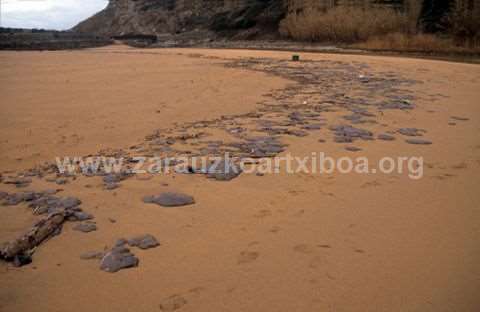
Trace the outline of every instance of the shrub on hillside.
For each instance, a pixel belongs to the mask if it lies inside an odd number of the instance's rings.
[[[336,7],[325,12],[316,10],[311,10],[298,14],[294,13],[287,16],[280,24],[280,34],[299,40],[322,41],[350,43],[369,40],[369,38],[381,36],[392,33],[405,32],[409,32],[411,27],[408,16],[392,9],[382,8]]]
[[[460,6],[457,6],[451,13],[448,17],[448,22],[450,29],[451,33],[460,45],[467,45],[471,47],[478,47],[480,44],[480,15],[479,10],[475,11],[470,10]]]

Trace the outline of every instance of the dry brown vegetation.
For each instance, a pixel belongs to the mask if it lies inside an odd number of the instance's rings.
[[[372,8],[368,9],[349,7],[336,7],[325,12],[314,10],[309,10],[299,14],[290,14],[281,22],[280,29],[281,34],[292,38],[301,40],[322,41],[350,43],[364,41],[374,36],[380,36],[395,32],[408,32],[410,27],[407,16],[391,9],[377,8]]]
[[[389,50],[415,52],[461,52],[473,52],[477,53],[480,51],[479,38],[480,21],[474,18],[473,14],[457,9],[452,12],[448,22],[450,26],[449,31],[441,36],[421,33],[418,26],[418,20],[420,9],[418,5],[411,5],[409,12],[402,12],[387,8],[335,7],[326,11],[312,9],[297,13],[291,13],[280,23],[280,33],[284,36],[303,41],[328,42],[338,44],[350,44],[358,48],[377,50]]]
[[[470,47],[463,45],[458,45],[453,38],[443,38],[429,34],[415,34],[393,33],[378,37],[373,37],[364,42],[352,44],[352,47],[369,50],[382,51],[418,52],[423,53],[450,53],[461,54],[480,53],[480,48],[477,46]]]

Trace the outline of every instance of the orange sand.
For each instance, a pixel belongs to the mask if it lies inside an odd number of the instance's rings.
[[[219,183],[197,176],[156,176],[150,181],[127,180],[115,192],[104,192],[97,177],[93,188],[84,188],[91,180],[80,178],[64,187],[63,195],[78,196],[84,202],[83,209],[94,214],[99,230],[88,234],[71,231],[72,224],[66,224],[63,233],[44,244],[35,252],[33,264],[19,269],[0,263],[0,311],[160,311],[160,303],[176,294],[187,301],[180,311],[476,311],[480,308],[480,194],[477,189],[480,184],[480,66],[435,61],[382,57],[315,54],[302,54],[302,58],[365,62],[374,68],[395,71],[424,82],[413,89],[418,95],[440,93],[447,96],[436,102],[420,100],[414,112],[388,112],[382,119],[386,124],[428,129],[428,137],[435,143],[429,147],[407,145],[401,140],[380,144],[369,144],[361,154],[373,159],[383,156],[423,156],[427,164],[424,178],[415,182],[404,175],[269,175],[262,177],[243,175],[231,182]],[[217,64],[222,60],[188,57],[193,53],[226,58],[258,57],[289,58],[289,52],[184,49],[144,50],[110,47],[101,49],[69,52],[0,52],[0,167],[2,171],[27,168],[58,155],[85,155],[105,148],[126,147],[139,142],[157,128],[179,123],[250,111],[270,90],[284,87],[288,81],[257,72],[225,68]],[[162,244],[156,249],[134,252],[141,260],[140,267],[111,274],[99,271],[97,261],[81,261],[78,256],[86,251],[101,250],[121,237],[129,237],[145,233],[154,234]],[[24,230],[35,220],[26,207],[0,207],[0,242],[7,241]],[[330,142],[319,146],[318,139],[329,137],[327,130],[307,137],[289,139],[289,153],[304,156],[320,148],[332,157],[345,155],[344,147]],[[195,196],[198,204],[171,210],[143,204],[140,199],[165,190],[181,191]],[[470,121],[449,128],[448,119],[453,115],[470,117]],[[41,190],[52,186],[36,180],[30,188]],[[7,186],[0,185],[2,191],[14,191]]]

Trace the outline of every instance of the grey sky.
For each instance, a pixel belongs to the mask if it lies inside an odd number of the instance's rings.
[[[85,19],[106,7],[108,0],[0,0],[1,4],[1,26],[5,27],[28,28],[38,28],[64,30],[73,27],[79,22]]]

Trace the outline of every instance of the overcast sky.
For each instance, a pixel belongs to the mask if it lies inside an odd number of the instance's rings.
[[[26,28],[38,28],[64,30],[68,29],[74,26],[79,22],[85,19],[106,7],[108,0],[0,0],[1,4],[1,26],[5,27]]]

